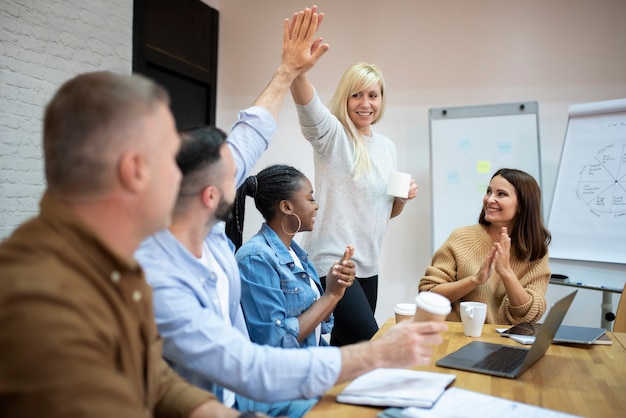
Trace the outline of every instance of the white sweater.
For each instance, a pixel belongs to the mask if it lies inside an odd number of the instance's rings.
[[[365,137],[372,166],[371,171],[355,181],[351,171],[354,158],[354,147],[343,126],[314,93],[313,99],[307,105],[296,105],[300,125],[304,136],[310,143],[314,150],[315,184],[314,194],[319,205],[316,221],[312,232],[305,233],[302,239],[302,245],[309,254],[320,276],[326,276],[330,267],[341,258],[347,244],[355,245],[355,252],[352,259],[356,265],[357,277],[369,277],[378,274],[378,260],[384,236],[390,218],[393,201],[393,197],[386,195],[386,187],[390,172],[397,170],[396,149],[392,141],[385,136],[373,132],[371,137]]]

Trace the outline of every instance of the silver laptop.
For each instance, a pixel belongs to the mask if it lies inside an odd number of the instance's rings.
[[[553,340],[555,344],[563,343],[568,344],[592,344],[607,331],[603,328],[565,325],[561,325],[558,329]],[[532,344],[534,339],[538,333],[543,324],[539,323],[520,323],[501,332],[502,337],[514,337],[519,336],[523,337],[523,343],[528,344]],[[516,341],[521,342],[518,338]]]
[[[436,362],[437,366],[475,372],[509,378],[517,378],[535,363],[544,356],[551,343],[577,292],[576,290],[555,303],[550,310],[533,344],[530,349],[499,344],[474,341],[454,352],[445,356]]]

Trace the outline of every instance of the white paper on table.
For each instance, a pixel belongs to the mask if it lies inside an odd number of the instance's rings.
[[[411,406],[430,407],[436,402],[449,384],[455,379],[457,375],[413,370],[409,369],[379,368],[360,376],[347,386],[337,397],[338,402],[364,405],[387,406],[406,407]]]
[[[509,335],[511,336],[508,337],[515,341],[522,344],[527,345],[533,344],[535,340],[535,337],[533,336]]]
[[[519,343],[524,345],[528,345],[533,344],[535,340],[535,336],[526,336],[514,334],[505,335],[505,336]],[[501,334],[509,328],[496,328],[495,330],[499,333]]]
[[[468,418],[498,418],[502,417],[513,418],[526,418],[530,417],[557,418],[576,417],[569,414],[484,394],[478,392],[452,387],[445,392],[431,409],[407,408],[402,411],[402,416],[409,418],[455,418],[459,417]]]

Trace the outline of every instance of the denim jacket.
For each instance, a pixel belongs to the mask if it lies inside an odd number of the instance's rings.
[[[241,302],[250,337],[253,342],[287,348],[318,346],[314,331],[298,344],[299,323],[297,318],[315,302],[317,296],[311,287],[309,279],[313,279],[321,295],[323,292],[319,278],[305,251],[293,240],[291,247],[300,260],[304,270],[295,264],[290,253],[276,233],[264,222],[260,231],[238,250],[236,256],[240,271],[242,289]],[[321,323],[321,331],[324,335],[332,330],[334,320],[331,314],[329,319]],[[327,345],[326,341],[322,338],[319,345]]]

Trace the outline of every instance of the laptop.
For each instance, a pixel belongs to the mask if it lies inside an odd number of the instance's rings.
[[[530,349],[486,342],[474,341],[454,352],[447,355],[436,362],[437,366],[475,372],[514,379],[518,377],[545,355],[578,290],[576,290],[555,303],[550,310],[533,344]]]
[[[558,329],[553,340],[554,344],[564,343],[567,344],[592,344],[607,331],[603,328],[565,325],[561,325]],[[524,344],[532,344],[535,338],[543,324],[537,323],[521,323],[500,332],[503,337],[510,337]]]

